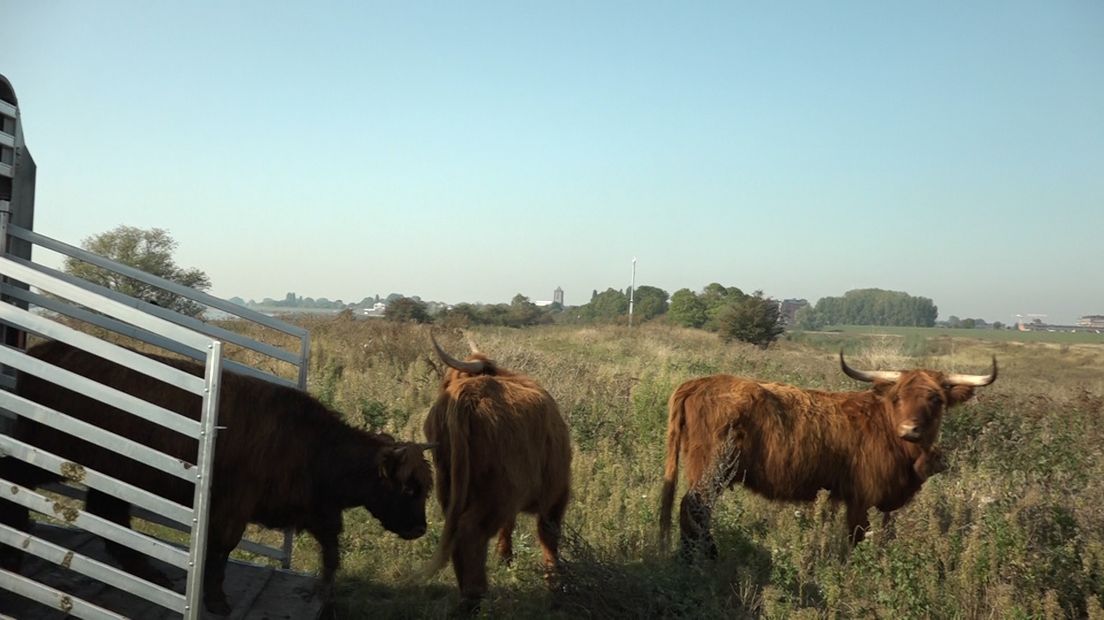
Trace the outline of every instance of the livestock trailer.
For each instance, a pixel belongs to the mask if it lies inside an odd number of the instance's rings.
[[[212,465],[218,425],[218,397],[223,369],[305,390],[310,340],[305,329],[105,258],[33,231],[35,163],[25,145],[18,102],[9,80],[0,77],[0,338],[0,457],[17,459],[60,476],[66,482],[38,491],[0,478],[0,502],[12,502],[33,512],[34,524],[28,533],[0,523],[0,544],[21,549],[26,557],[19,573],[0,568],[0,616],[118,618],[131,617],[199,618]],[[18,374],[25,372],[196,440],[196,461],[188,463],[12,393]],[[16,438],[9,431],[17,415],[105,448],[195,485],[192,505],[187,507]],[[201,403],[195,421],[24,354],[28,337],[61,341],[198,396]],[[51,252],[143,283],[235,317],[235,322],[215,324],[116,292],[35,261],[31,255]],[[172,587],[150,582],[120,569],[104,558],[102,539],[127,547],[167,565]],[[86,511],[79,502],[88,488],[125,500],[133,506],[132,516],[154,525],[131,530]],[[270,567],[250,575],[248,562],[227,569],[228,583],[239,572],[248,583],[235,604],[257,603],[271,584],[294,585],[296,576]],[[284,532],[282,542],[267,544],[244,537],[238,549],[288,569],[291,559],[291,532]],[[204,375],[200,378],[134,352],[120,342],[194,359],[204,366]],[[298,609],[280,601],[277,615],[296,617],[318,612],[317,603],[297,594]],[[223,326],[246,325],[253,338]],[[301,578],[298,588],[309,591],[310,579]],[[249,609],[235,608],[235,616],[249,617]],[[241,353],[232,360],[224,356],[229,348]]]

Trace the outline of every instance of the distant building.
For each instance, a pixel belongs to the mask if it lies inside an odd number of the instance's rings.
[[[553,303],[560,305],[562,307],[564,304],[564,292],[561,287],[557,287],[554,291],[553,298]]]
[[[1092,329],[1104,328],[1104,315],[1085,315],[1087,316],[1082,316],[1078,322],[1078,327],[1094,328]]]
[[[795,323],[796,315],[799,310],[810,305],[806,299],[786,299],[779,302],[780,319],[784,325],[791,325]]]

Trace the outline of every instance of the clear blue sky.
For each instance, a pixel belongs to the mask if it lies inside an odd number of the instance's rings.
[[[39,165],[36,230],[72,243],[120,224],[167,228],[179,243],[178,262],[207,271],[217,295],[259,298],[287,293],[347,300],[397,291],[443,301],[506,301],[517,292],[542,300],[561,285],[570,304],[587,302],[592,289],[628,286],[631,257],[638,256],[637,282],[674,290],[717,282],[778,297],[818,298],[865,286],[932,297],[941,313],[1008,321],[1013,313],[1046,313],[1059,322],[1104,309],[1104,2],[696,3],[497,3],[49,2],[0,0],[0,69],[17,89],[28,143]]]

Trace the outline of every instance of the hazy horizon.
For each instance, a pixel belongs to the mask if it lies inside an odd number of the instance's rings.
[[[641,3],[443,6],[364,4],[319,7],[296,3],[59,3],[0,3],[4,33],[0,69],[17,91],[27,143],[38,165],[35,229],[72,244],[121,224],[166,228],[179,243],[177,261],[209,273],[216,296],[279,299],[285,293],[350,301],[393,291],[439,301],[507,302],[515,293],[546,300],[559,285],[571,306],[588,302],[592,291],[628,287],[632,257],[638,257],[636,282],[673,291],[718,282],[778,298],[820,299],[863,287],[896,290],[933,299],[942,320],[951,315],[1009,322],[1014,314],[1041,313],[1057,324],[1104,312],[1104,289],[1093,276],[1104,264],[1104,4],[1097,2],[742,6],[711,2],[683,7]]]

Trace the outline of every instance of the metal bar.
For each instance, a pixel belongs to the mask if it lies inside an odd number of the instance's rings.
[[[0,346],[0,362],[50,382],[74,391],[186,436],[196,438],[200,431],[200,423],[179,413],[163,408],[116,389],[97,382],[62,368],[49,364],[15,349],[5,346]],[[159,364],[152,360],[146,360],[150,363]]]
[[[307,334],[307,330],[284,322],[256,311],[166,279],[146,273],[127,265],[105,258],[82,249],[17,226],[12,226],[10,234],[16,237],[52,250],[110,270],[190,299],[290,335],[301,338]]]
[[[15,148],[15,136],[7,133],[3,131],[0,131],[0,145]]]
[[[221,380],[222,343],[214,341],[209,346],[204,378],[206,386],[201,417],[202,427],[200,434],[193,505],[194,509],[190,544],[186,593],[187,600],[184,610],[185,618],[198,619],[201,609],[200,602],[207,549],[208,521],[210,514],[210,494],[212,485]]]
[[[26,399],[10,392],[0,391],[0,406],[17,414],[68,434],[110,449],[122,455],[174,476],[190,482],[194,480],[193,465],[101,428]]]
[[[180,523],[190,523],[192,516],[191,509],[130,484],[60,457],[14,438],[0,435],[0,453],[9,455],[62,476],[72,481],[110,494],[120,499],[163,515],[168,518]]]
[[[29,281],[15,274],[9,274],[16,279],[28,283],[109,315],[124,319],[129,323],[160,333],[202,350],[211,339],[218,339],[250,349],[279,360],[294,364],[298,358],[294,354],[284,349],[248,338],[236,333],[178,313],[170,309],[154,305],[60,271],[29,261],[9,256],[7,261],[0,261],[0,272],[8,273],[5,262],[9,262],[16,267],[22,267],[37,275],[41,279],[43,275],[48,278],[46,286]],[[187,340],[157,325],[142,324],[143,321],[159,320],[190,336]],[[68,285],[83,294],[79,299],[70,287],[68,294],[50,288],[50,283],[56,283],[54,287]],[[101,306],[114,303],[116,310],[105,310]],[[194,340],[198,335],[203,335],[202,341]],[[119,308],[125,309],[126,314],[120,313]],[[99,304],[88,303],[84,300],[90,300]]]
[[[186,534],[190,533],[190,528],[185,524],[191,522],[190,510],[188,518],[179,522],[147,509],[132,505],[131,510],[132,517],[165,527]],[[248,552],[277,560],[284,560],[281,550],[243,537],[236,548]],[[59,483],[51,483],[42,486],[41,489],[79,500],[83,502],[86,496],[85,490]],[[170,539],[159,536],[154,536],[165,541]]]
[[[185,371],[172,367],[130,350],[123,348],[9,304],[0,304],[0,319],[47,337],[67,343],[73,346],[141,373],[168,384],[199,395],[203,395],[203,379]]]
[[[310,345],[310,336],[308,332],[301,340],[300,358],[298,366],[298,388],[306,393],[309,367]],[[284,531],[284,537],[281,549],[282,556],[281,563],[282,568],[290,570],[291,566],[295,530],[287,527]]]
[[[103,328],[196,360],[203,360],[206,356],[198,350],[164,337],[106,316],[94,313],[61,300],[44,296],[7,284],[0,284],[0,292],[20,300]],[[264,380],[276,384],[296,388],[296,383],[282,377],[236,362],[225,360],[223,369]]]
[[[28,534],[4,524],[0,524],[0,543],[22,549],[31,554],[57,565],[64,567],[135,595],[168,609],[181,612],[184,602],[184,597],[176,592],[141,579],[102,562],[73,552],[66,548]]]
[[[0,583],[5,589],[54,609],[60,610],[70,615],[91,620],[127,620],[122,616],[55,589],[23,576],[4,570],[0,569]]]
[[[0,257],[0,272],[12,278],[46,291],[53,293],[97,311],[125,320],[129,323],[166,336],[198,349],[203,349],[211,339],[201,334],[164,319],[156,317],[132,304],[128,305],[120,302],[116,298],[130,299],[98,286],[112,295],[90,290],[67,280],[84,281],[41,266],[26,260],[9,257]]]
[[[184,533],[188,533],[192,530],[186,526],[166,518],[156,513],[139,508],[132,508],[131,514],[134,517]],[[280,550],[248,539],[243,537],[236,548],[238,549],[277,560],[283,560],[284,556]]]
[[[70,524],[149,556],[186,570],[188,565],[188,553],[176,547],[88,512],[69,507],[10,481],[0,479],[0,487],[4,498],[35,511],[58,518]]]
[[[0,114],[3,114],[13,118],[17,118],[17,110],[16,106],[5,101],[0,101]]]

